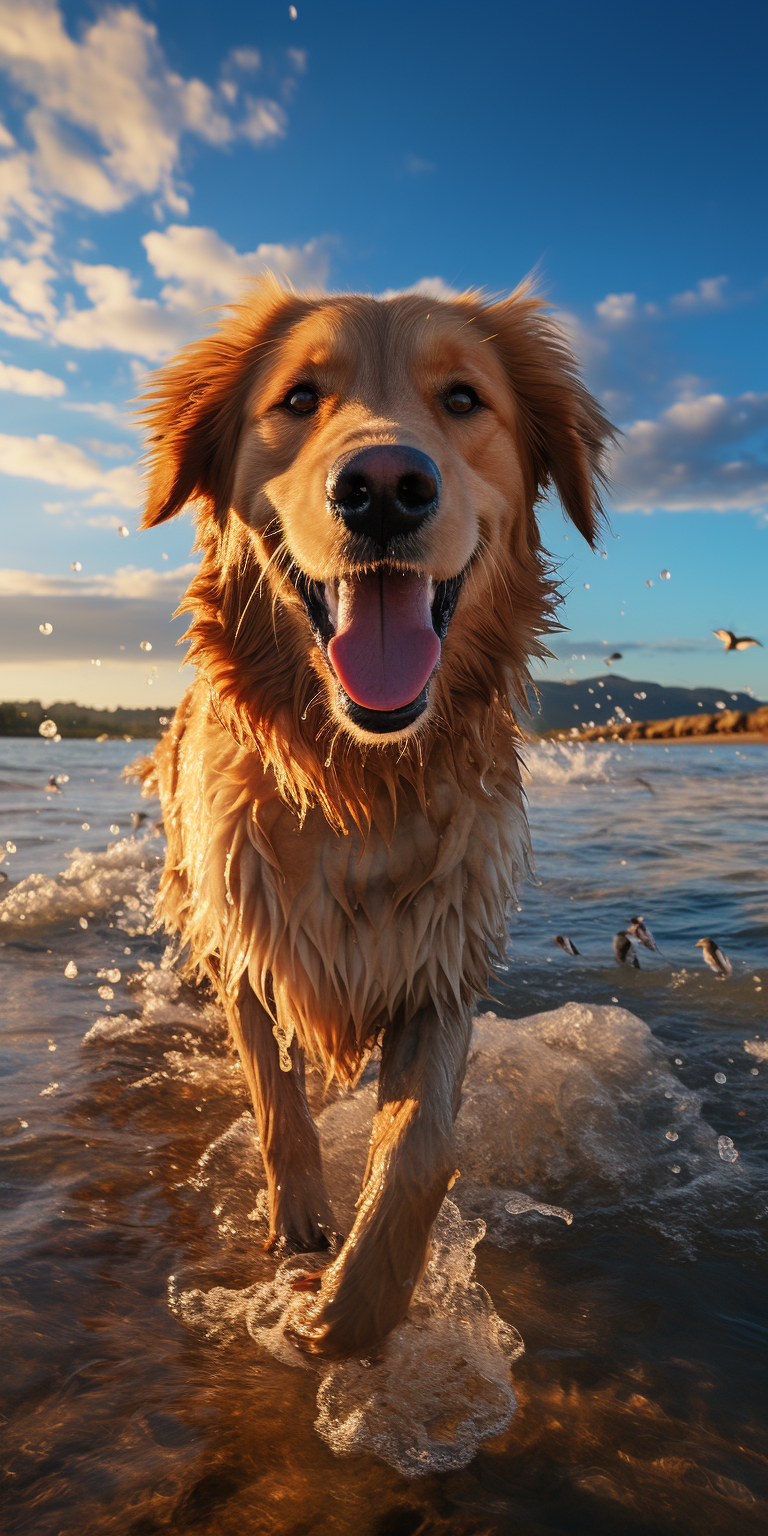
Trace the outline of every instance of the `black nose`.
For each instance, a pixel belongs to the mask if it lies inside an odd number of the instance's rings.
[[[383,549],[392,540],[419,529],[426,519],[436,511],[440,494],[441,480],[437,466],[426,454],[412,447],[397,445],[375,445],[338,461],[329,474],[326,485],[327,500],[330,511],[342,520],[350,531],[369,537]]]

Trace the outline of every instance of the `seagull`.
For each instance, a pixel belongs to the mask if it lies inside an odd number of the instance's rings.
[[[740,651],[756,645],[763,649],[762,642],[752,637],[745,636],[737,637],[731,630],[719,629],[712,632],[716,637],[722,641],[726,652],[735,650]]]
[[[578,956],[580,953],[571,940],[566,936],[559,935],[555,937],[554,943],[571,956]]]
[[[614,953],[617,961],[620,965],[627,965],[639,969],[640,967],[638,958],[627,932],[621,929],[614,937],[613,942]]]
[[[627,931],[629,937],[643,945],[651,951],[660,952],[652,933],[645,923],[643,917],[633,917]]]
[[[623,653],[615,652],[605,659],[606,665],[610,666],[614,661],[619,661],[623,659],[622,654]]]
[[[706,937],[697,941],[696,947],[702,947],[705,961],[709,967],[720,979],[724,979],[732,974],[732,965],[730,961],[720,948],[716,940],[710,937]]]
[[[61,794],[62,792],[56,779],[56,775],[51,775],[45,787],[45,793],[54,793]]]

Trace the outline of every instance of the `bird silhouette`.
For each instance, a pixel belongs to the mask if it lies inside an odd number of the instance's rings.
[[[568,936],[559,935],[554,940],[555,944],[571,956],[578,956],[580,953]]]
[[[626,931],[621,930],[614,936],[613,943],[614,954],[619,965],[628,965],[634,968],[640,969],[639,961],[631,940]]]
[[[719,629],[711,632],[724,643],[725,652],[734,650],[741,651],[753,646],[758,646],[763,649],[762,642],[752,637],[746,636],[737,637],[734,632],[724,629]]]
[[[627,931],[629,937],[643,945],[651,951],[660,952],[657,944],[651,931],[642,917],[633,917]]]
[[[697,941],[696,947],[702,947],[706,964],[720,979],[724,979],[732,974],[732,963],[720,948],[716,940],[710,937],[705,937]]]

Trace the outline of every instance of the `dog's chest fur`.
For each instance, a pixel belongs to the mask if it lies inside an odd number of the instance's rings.
[[[213,974],[231,997],[245,971],[257,996],[272,1015],[283,1055],[294,1033],[309,1056],[350,1077],[377,1030],[400,1012],[410,1013],[430,1000],[449,1011],[465,1007],[472,994],[483,989],[493,952],[505,952],[507,905],[527,860],[528,836],[517,763],[507,763],[471,794],[438,765],[426,774],[426,811],[411,786],[400,784],[395,815],[385,785],[372,827],[364,837],[354,826],[345,836],[334,831],[316,808],[303,821],[279,798],[273,777],[256,753],[239,747],[213,714],[204,682],[191,687],[155,755],[168,847],[160,900],[164,921],[189,947],[191,963]]]

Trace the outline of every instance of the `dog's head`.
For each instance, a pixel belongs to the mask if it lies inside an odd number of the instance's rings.
[[[144,526],[157,524],[196,501],[204,562],[189,598],[194,649],[223,708],[237,712],[241,726],[262,739],[287,711],[296,732],[310,711],[312,737],[341,731],[349,741],[386,748],[448,719],[453,723],[520,688],[529,655],[542,652],[539,636],[550,627],[553,586],[539,541],[533,508],[550,485],[589,544],[598,530],[601,456],[612,429],[579,379],[563,336],[526,288],[495,304],[471,293],[448,302],[410,294],[383,301],[361,296],[310,297],[289,293],[268,279],[209,338],[187,348],[156,377],[147,414],[151,432],[151,478]]]

